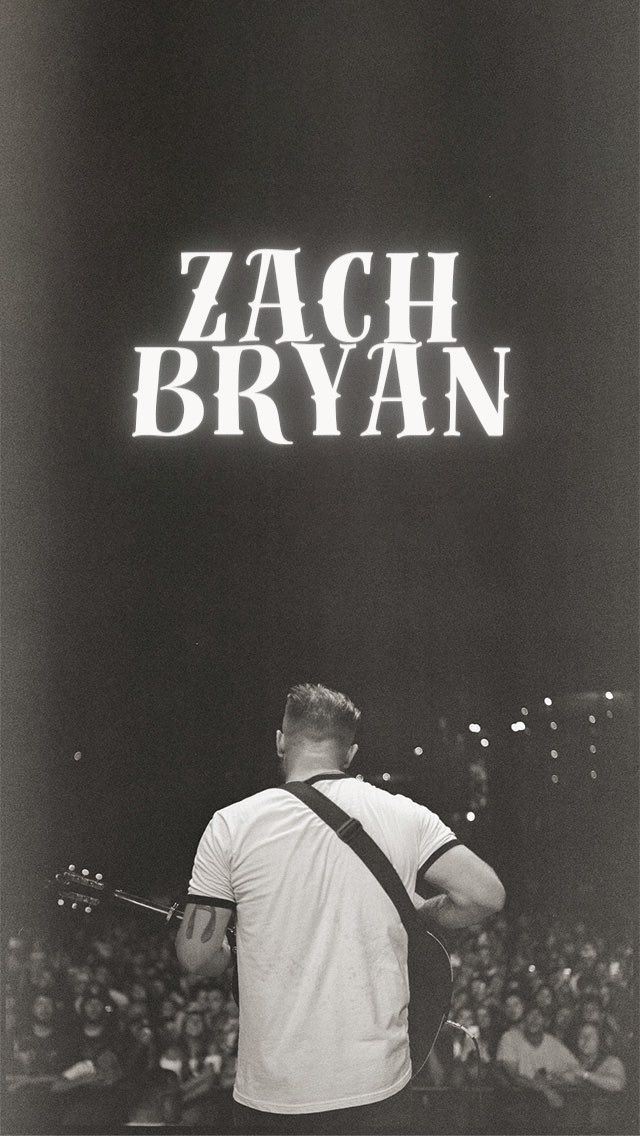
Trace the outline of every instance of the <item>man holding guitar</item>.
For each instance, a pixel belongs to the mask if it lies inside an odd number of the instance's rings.
[[[407,892],[432,928],[456,928],[474,924],[503,907],[505,891],[492,870],[461,843],[434,813],[403,796],[393,795],[345,774],[358,748],[353,741],[360,713],[347,697],[318,685],[303,684],[290,690],[276,743],[286,786],[258,793],[216,813],[203,834],[196,854],[187,905],[175,942],[182,967],[192,975],[217,977],[227,968],[229,955],[224,936],[232,912],[236,912],[240,1014],[238,1069],[234,1093],[237,1127],[245,1133],[400,1132],[408,1119],[410,1075],[408,961],[421,954],[413,922],[419,922]],[[424,1038],[425,1058],[448,1006],[450,971],[442,946],[424,930],[426,968],[411,995],[413,1022],[434,1022],[432,1036]],[[439,892],[426,902],[414,895],[418,873]],[[424,989],[430,977],[440,974],[440,988]],[[436,1007],[421,1018],[419,999]]]

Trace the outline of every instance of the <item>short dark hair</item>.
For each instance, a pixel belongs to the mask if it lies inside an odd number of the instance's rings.
[[[314,741],[335,740],[347,746],[352,744],[361,712],[348,697],[320,684],[303,683],[293,686],[288,693],[284,715],[287,732],[298,733]]]

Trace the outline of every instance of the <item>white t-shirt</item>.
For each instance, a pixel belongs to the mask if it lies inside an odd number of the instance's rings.
[[[284,789],[269,789],[216,812],[203,835],[195,859],[189,892],[236,904],[240,1018],[238,1065],[234,1096],[240,1103],[265,1112],[300,1113],[351,1107],[382,1100],[400,1090],[411,1077],[407,1027],[408,988],[405,932],[395,906],[357,855],[306,805]],[[390,794],[355,778],[339,776],[313,779],[315,786],[358,820],[391,861],[412,896],[418,870],[456,841],[450,829],[433,813],[404,796]]]
[[[580,1066],[578,1060],[561,1041],[548,1033],[544,1033],[541,1043],[535,1047],[528,1041],[520,1027],[514,1027],[503,1034],[498,1046],[496,1057],[497,1061],[505,1061],[517,1074],[533,1079],[542,1069],[549,1075],[560,1074],[570,1069],[576,1069]]]

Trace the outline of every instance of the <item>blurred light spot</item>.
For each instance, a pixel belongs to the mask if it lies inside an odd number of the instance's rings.
[[[481,730],[480,724],[472,723],[469,726],[469,728],[470,732],[475,733],[479,733]]]
[[[557,784],[559,780],[558,776],[555,774],[553,774],[551,778],[552,782],[555,784]]]
[[[417,745],[414,749],[414,754],[418,756],[422,756],[424,751],[422,747]]]
[[[610,718],[610,720],[613,716],[613,714],[611,710],[607,710],[606,713],[607,718]]]
[[[556,730],[557,728],[557,724],[555,721],[551,721],[550,723],[550,727],[552,730]]]
[[[595,770],[591,770],[590,773],[590,777],[593,779],[597,779],[597,773]]]
[[[596,747],[595,745],[591,744],[589,747],[589,749],[590,753],[594,754],[597,752]]]
[[[544,699],[544,703],[547,707],[552,705],[552,699],[549,697],[545,697]]]
[[[525,707],[521,707],[521,714],[526,717],[528,714],[528,709]]]
[[[558,757],[558,751],[554,749],[553,748],[550,752],[551,757],[555,759]]]
[[[613,693],[610,691],[606,691],[605,694],[605,698],[609,700],[613,700]]]
[[[511,724],[511,730],[514,732],[518,732],[526,729],[525,725],[522,721],[518,721]]]
[[[391,777],[390,773],[386,772],[382,774],[382,780],[386,782],[390,781]]]
[[[466,815],[466,817],[467,821],[472,822],[475,820],[475,813],[472,811],[468,811]]]
[[[73,756],[74,761],[80,761],[82,757],[82,755],[81,751],[76,751]]]
[[[595,724],[596,723],[596,719],[594,715],[589,715],[589,719],[588,719],[591,724]]]
[[[482,738],[481,741],[481,746],[485,747],[485,748],[489,746],[489,742],[487,738]]]

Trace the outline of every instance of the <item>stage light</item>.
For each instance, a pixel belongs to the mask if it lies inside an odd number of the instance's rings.
[[[552,730],[556,730],[557,728],[557,724],[555,721],[551,721],[550,723],[550,727]]]
[[[605,694],[605,698],[609,700],[613,700],[613,693],[610,691],[606,691]]]
[[[550,752],[550,756],[555,759],[559,756],[557,750],[553,749]]]
[[[544,699],[544,703],[547,707],[552,705],[552,699],[549,697],[545,697]]]
[[[593,715],[589,715],[589,719],[588,719],[591,724],[595,724],[596,722],[596,717]]]
[[[473,733],[478,733],[482,730],[480,725],[475,723],[471,723],[469,726],[469,731]]]
[[[466,817],[467,821],[472,822],[475,820],[475,813],[472,811],[468,811],[466,815]]]
[[[487,738],[481,738],[481,743],[480,741],[481,746],[485,747],[485,748],[489,746],[489,742]]]
[[[597,780],[597,773],[595,770],[591,770],[590,773],[590,777],[595,780],[596,778]]]
[[[528,714],[528,709],[525,707],[521,707],[521,714],[526,717]]]
[[[596,746],[592,744],[592,745],[589,746],[589,750],[591,754],[595,754],[597,752],[596,747]]]
[[[391,775],[387,772],[386,772],[382,774],[382,780],[386,782],[387,782],[391,780]]]
[[[519,732],[526,729],[524,722],[520,721],[511,724],[511,730],[514,732]]]
[[[551,778],[552,782],[555,784],[557,784],[559,780],[558,776],[555,774],[553,774]]]
[[[424,751],[422,747],[417,745],[414,749],[414,754],[417,756],[422,756]]]

